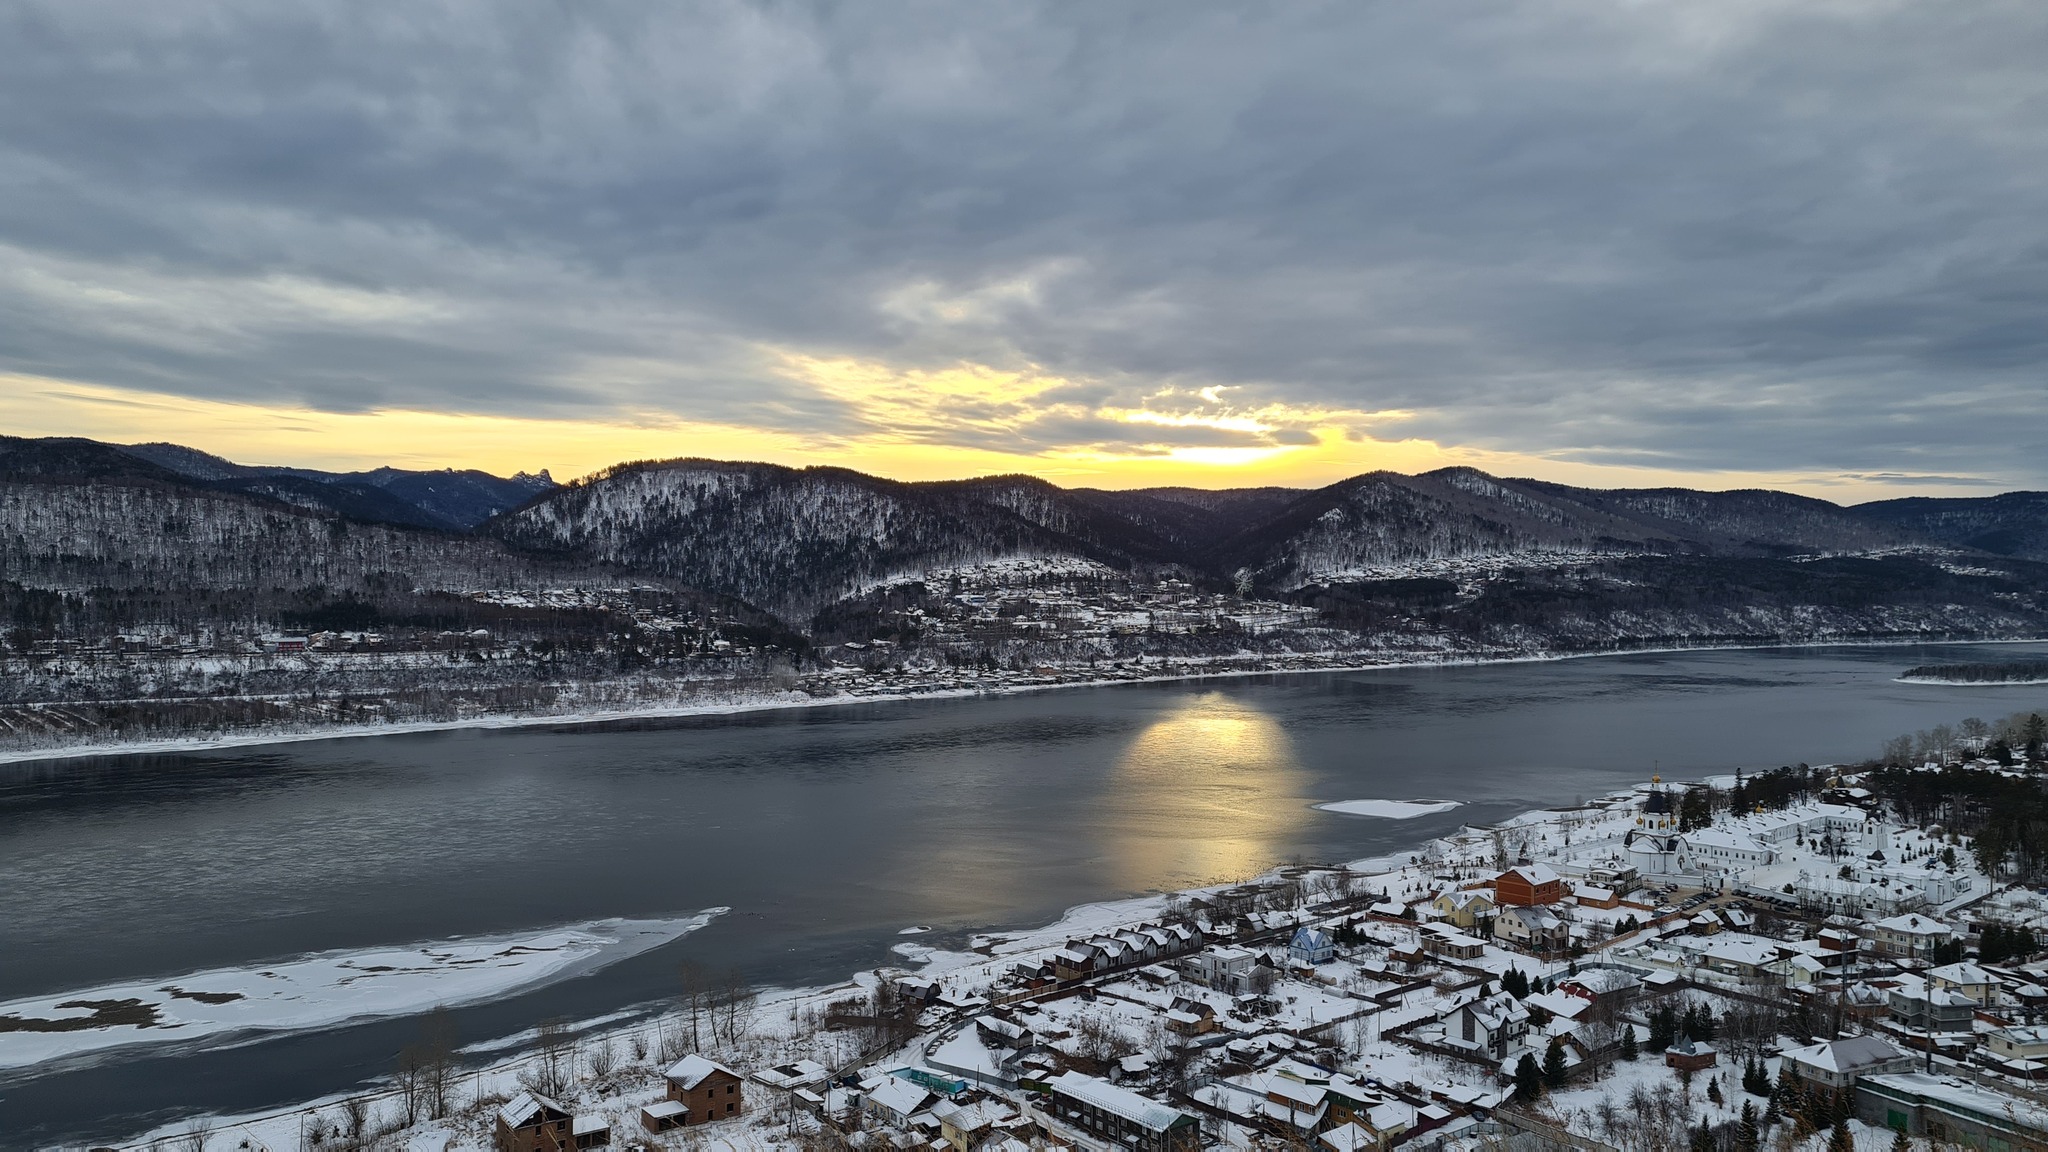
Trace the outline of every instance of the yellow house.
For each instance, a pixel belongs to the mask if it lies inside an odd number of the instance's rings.
[[[1495,904],[1490,895],[1482,890],[1450,890],[1439,894],[1431,903],[1432,919],[1453,925],[1463,930],[1473,929],[1493,915]]]

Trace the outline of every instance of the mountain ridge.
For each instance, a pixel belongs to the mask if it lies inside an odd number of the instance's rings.
[[[290,466],[246,465],[181,445],[153,442],[141,444],[113,445],[115,449],[168,470],[230,490],[258,492],[302,506],[321,508],[358,520],[467,531],[500,512],[516,506],[557,486],[545,469],[536,475],[522,472],[508,478],[477,470],[406,470],[386,466],[365,471],[339,473]]]
[[[278,514],[424,533],[371,548],[378,555],[422,557],[437,549],[468,555],[489,572],[631,572],[753,605],[800,629],[834,601],[923,572],[1009,558],[1075,557],[1122,572],[1286,594],[1476,559],[1521,568],[1607,556],[1784,559],[1916,549],[2020,560],[2048,560],[2048,493],[2016,492],[1978,498],[1913,498],[1846,505],[1772,490],[1592,489],[1452,467],[1417,474],[1371,471],[1314,489],[1070,488],[1021,474],[934,481],[900,481],[840,467],[686,458],[625,462],[563,485],[541,476],[379,469],[348,474],[240,464],[178,445],[111,445],[78,438],[0,439],[0,485],[155,488],[155,502],[130,500],[130,531],[174,551],[167,526],[224,514],[218,498],[255,501],[243,515]],[[73,501],[62,533],[24,510],[2,525],[27,553],[47,557],[77,546],[90,501]],[[308,556],[299,567],[347,587],[347,568]],[[293,529],[291,547],[318,550],[319,533]],[[146,510],[178,503],[161,493],[186,489],[184,511]],[[63,567],[68,580],[88,578],[89,560]]]

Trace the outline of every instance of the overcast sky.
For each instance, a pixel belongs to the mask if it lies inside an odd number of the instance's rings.
[[[132,437],[137,419],[248,457],[268,422],[321,434],[325,457],[370,461],[433,413],[450,460],[583,466],[596,455],[775,455],[926,474],[1011,468],[1116,483],[1161,464],[1314,482],[1373,467],[1457,462],[1564,479],[1781,483],[1839,497],[2048,486],[2048,3],[2023,2],[1316,4],[300,4],[58,1],[0,7],[0,370],[5,430]]]

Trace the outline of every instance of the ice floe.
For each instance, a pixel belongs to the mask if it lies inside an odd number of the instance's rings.
[[[1357,800],[1323,803],[1312,806],[1317,809],[1341,814],[1403,820],[1444,813],[1461,806],[1460,802],[1450,801],[1420,800],[1400,801],[1380,799],[1361,799]]]
[[[101,986],[0,1004],[0,1068],[20,1068],[135,1045],[197,1045],[252,1034],[304,1031],[375,1018],[411,1015],[437,1008],[493,1000],[580,975],[665,944],[702,927],[727,909],[714,908],[686,917],[667,919],[612,919],[526,933],[304,955],[260,966],[215,970]]]

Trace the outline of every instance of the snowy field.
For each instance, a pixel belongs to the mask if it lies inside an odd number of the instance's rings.
[[[304,1031],[368,1019],[416,1014],[435,1008],[496,999],[597,969],[684,936],[727,910],[720,908],[677,919],[598,921],[532,933],[308,955],[261,967],[211,970],[158,980],[117,984],[0,1004],[0,1068],[19,1068],[55,1060],[76,1060],[117,1048],[139,1045],[198,1044],[246,1034]]]

